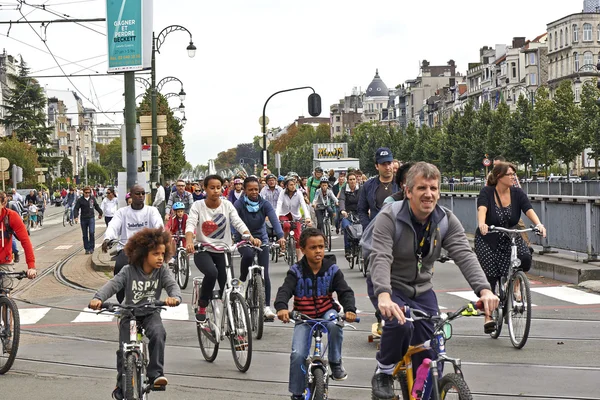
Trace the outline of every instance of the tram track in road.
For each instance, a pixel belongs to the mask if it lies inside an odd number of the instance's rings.
[[[598,400],[598,397],[578,396],[571,396],[567,397],[555,395],[537,395],[518,393],[505,393],[477,391],[472,391],[473,398],[493,398],[528,399],[565,400]],[[115,368],[101,365],[87,364],[66,362],[17,357],[17,361],[35,364],[48,365],[71,368],[101,371],[114,372]],[[184,378],[217,380],[223,382],[240,382],[240,377],[228,377],[220,375],[184,373],[178,372],[169,372],[169,376]],[[370,392],[372,387],[363,385],[354,385],[336,382],[330,382],[330,387],[339,389],[352,390],[363,392]],[[244,382],[275,385],[284,387],[282,393],[286,392],[288,384],[287,381],[268,379],[244,378]],[[75,377],[80,378],[82,374],[72,374],[51,372],[50,368],[43,374],[58,377]],[[171,383],[169,387],[176,387],[198,389],[198,386],[194,386]],[[13,367],[12,372],[19,373],[30,374],[32,371],[24,370],[18,367]],[[239,394],[239,390],[228,389],[224,390],[222,385],[218,390]],[[256,392],[253,394],[265,394]],[[462,363],[467,365],[470,363]]]

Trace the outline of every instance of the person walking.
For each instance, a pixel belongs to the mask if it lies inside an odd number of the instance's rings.
[[[106,196],[103,200],[101,204],[101,208],[104,216],[106,227],[112,219],[115,213],[118,208],[118,200],[115,195],[113,189],[109,188],[106,191]]]
[[[166,200],[164,187],[158,182],[156,182],[156,187],[157,191],[156,192],[155,199],[152,205],[158,209],[162,219],[163,217],[164,219],[165,211],[165,200]]]
[[[81,228],[83,235],[83,241],[85,252],[85,254],[92,254],[95,247],[95,231],[94,208],[98,213],[98,219],[102,218],[103,212],[96,200],[91,194],[91,187],[86,186],[83,191],[83,195],[76,200],[73,212],[75,217],[76,224],[79,218],[79,213],[81,212],[80,218],[81,220]]]

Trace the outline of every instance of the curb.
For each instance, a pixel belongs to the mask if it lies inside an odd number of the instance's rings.
[[[600,280],[588,280],[583,282],[582,282],[577,286],[579,286],[594,292],[600,293]]]
[[[93,252],[91,260],[91,266],[93,270],[101,272],[112,272],[114,269],[115,263],[107,253],[103,253],[100,247]]]

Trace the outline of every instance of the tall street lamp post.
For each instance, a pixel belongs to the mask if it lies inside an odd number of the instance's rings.
[[[283,90],[273,93],[266,101],[263,107],[263,111],[262,116],[260,122],[262,126],[263,138],[263,152],[262,156],[263,162],[263,174],[264,176],[267,169],[268,160],[267,141],[267,136],[266,127],[267,123],[266,116],[266,107],[270,99],[276,95],[281,93],[304,89],[309,89],[314,92],[308,97],[308,106],[309,114],[314,117],[320,115],[321,111],[321,98],[315,91],[311,86],[307,86]]]
[[[151,66],[151,101],[152,123],[152,135],[151,158],[152,162],[151,179],[152,200],[153,202],[156,194],[155,184],[160,180],[158,168],[158,144],[157,121],[157,103],[156,68],[155,59],[156,51],[160,53],[160,49],[166,38],[166,36],[172,32],[179,31],[184,31],[188,33],[190,37],[190,42],[186,49],[190,58],[195,57],[196,47],[193,43],[191,31],[184,27],[179,25],[172,25],[164,28],[156,37],[153,32]]]

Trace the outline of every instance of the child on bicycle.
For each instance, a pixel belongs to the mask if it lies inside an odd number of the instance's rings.
[[[323,226],[325,214],[325,210],[327,210],[329,214],[329,218],[333,218],[334,214],[333,205],[338,206],[338,200],[329,187],[329,181],[328,177],[322,176],[320,183],[320,188],[315,193],[312,205],[314,207],[317,220],[317,228],[324,233]]]
[[[29,199],[28,204],[28,212],[29,214],[30,228],[34,229],[37,224],[38,218],[38,210],[37,205],[34,204],[32,199]]]
[[[167,228],[171,233],[173,235],[179,237],[174,237],[174,250],[173,254],[176,254],[177,248],[177,243],[180,243],[180,246],[186,247],[186,242],[185,237],[185,230],[188,216],[185,212],[185,206],[183,202],[177,202],[173,205],[172,209],[176,213],[170,219],[167,224]],[[169,264],[174,264],[174,255],[169,262]]]
[[[166,290],[168,296],[165,300],[166,305],[172,307],[177,306],[182,300],[180,290],[170,271],[164,264],[165,259],[172,255],[171,234],[160,228],[156,229],[147,228],[139,231],[128,240],[124,250],[129,260],[129,265],[127,265],[95,294],[89,305],[91,309],[100,310],[103,302],[110,298],[123,288],[126,292],[125,299],[125,305],[142,305],[146,303],[151,303],[155,300],[160,300],[162,289]],[[156,310],[146,311],[139,309],[136,314],[145,331],[145,334],[149,341],[149,363],[147,371],[148,379],[154,388],[162,388],[169,382],[163,375],[163,369],[166,334],[160,315]],[[122,360],[122,349],[123,343],[129,342],[129,319],[121,318],[119,325],[119,338],[120,344],[117,353],[117,364],[118,378],[116,387],[113,392],[113,398],[120,400],[124,398],[121,386]]]
[[[345,312],[346,322],[353,322],[356,318],[356,310],[354,293],[345,280],[342,272],[333,260],[324,259],[325,247],[325,238],[322,232],[314,228],[307,228],[302,232],[299,241],[304,257],[289,269],[283,284],[279,289],[274,304],[277,311],[277,317],[285,323],[290,322],[290,314],[288,310],[289,298],[294,297],[294,305],[293,309],[311,318],[322,318],[326,319],[340,311],[339,306],[334,300],[332,295],[334,291]],[[305,373],[303,366],[310,350],[310,340],[311,325],[300,323],[295,325],[292,341],[292,350],[290,363],[289,390],[292,394],[292,400],[302,400],[305,387]],[[343,367],[341,358],[343,337],[343,329],[333,321],[325,324],[329,332],[328,341],[328,357],[333,380],[344,380],[348,377]]]

